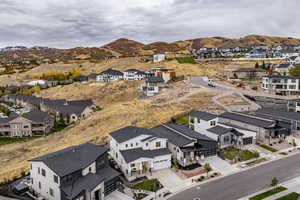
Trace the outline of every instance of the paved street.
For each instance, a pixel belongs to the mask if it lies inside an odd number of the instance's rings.
[[[236,200],[240,198],[251,194],[261,190],[269,186],[272,178],[277,177],[280,182],[292,179],[300,175],[300,153],[295,155],[278,160],[244,171],[240,173],[231,175],[223,178],[200,185],[200,187],[196,187],[189,189],[177,194],[170,198],[170,200],[192,200],[197,197],[203,200]]]

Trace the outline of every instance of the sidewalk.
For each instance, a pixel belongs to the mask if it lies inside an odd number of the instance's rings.
[[[300,193],[300,175],[299,177],[292,179],[288,181],[284,182],[278,185],[288,188],[287,189],[287,190],[281,192],[269,197],[264,199],[265,200],[275,200],[279,198],[284,196],[293,192]],[[248,196],[238,199],[239,200],[249,200],[249,198],[259,194],[263,193],[272,189],[272,187],[268,187],[268,188],[262,190],[258,192],[252,194]]]

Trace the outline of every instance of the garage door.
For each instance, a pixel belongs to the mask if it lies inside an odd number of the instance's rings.
[[[159,160],[154,161],[153,165],[154,169],[154,170],[158,170],[168,168],[170,167],[170,160],[168,159],[163,159]]]

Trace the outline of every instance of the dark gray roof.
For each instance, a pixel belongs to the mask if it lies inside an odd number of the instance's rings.
[[[162,137],[167,138],[169,142],[177,146],[182,147],[190,144],[196,141],[192,139],[190,139],[186,137],[171,130],[163,126],[159,126],[152,129],[150,129],[154,132],[155,132]]]
[[[190,113],[190,115],[199,119],[202,119],[207,121],[217,118],[217,115],[212,114],[207,112],[199,111],[194,111]]]
[[[266,75],[268,76],[263,76],[269,78],[284,79],[300,79],[300,77],[289,76],[277,75]]]
[[[123,128],[110,133],[110,136],[116,140],[117,142],[121,143],[133,138],[143,135],[154,136],[154,137],[158,137],[155,133],[148,129],[139,127],[132,126],[128,126],[128,127]]]
[[[219,124],[231,127],[238,129],[249,131],[252,131],[253,133],[253,130],[248,129],[234,124],[228,123],[218,122]]]
[[[83,176],[76,180],[73,184],[69,184],[62,187],[63,192],[66,194],[69,199],[73,199],[74,198],[78,195],[84,190],[92,191],[92,190],[104,181],[104,178],[98,175],[99,174],[90,173],[85,176]]]
[[[127,163],[129,163],[136,160],[140,158],[153,158],[159,156],[172,154],[171,153],[167,148],[158,149],[154,150],[144,150],[141,148],[136,148],[138,149],[133,149],[121,151],[120,152]]]
[[[273,120],[271,120],[259,117],[253,115],[249,115],[237,113],[230,112],[226,112],[218,116],[220,117],[237,121],[249,124],[260,127],[267,128],[274,126],[276,122]]]
[[[109,150],[105,147],[101,146],[90,143],[86,143],[80,145],[71,147],[52,153],[39,157],[29,160],[32,162],[39,161],[44,163],[59,176],[62,177],[80,169],[84,168],[93,162],[100,156],[106,153]]]
[[[284,64],[280,64],[276,67],[279,68],[289,68],[287,67],[291,66],[291,64],[285,63]]]
[[[274,119],[291,120],[293,120],[300,121],[300,113],[296,112],[288,112],[284,110],[277,110],[270,108],[263,108],[265,109],[260,109],[255,112],[255,113],[261,115],[259,116],[263,116],[267,118]]]
[[[208,131],[218,135],[222,135],[226,134],[232,130],[231,128],[228,128],[221,126],[218,125],[213,127],[209,129],[206,130]]]
[[[123,73],[120,71],[116,70],[109,68],[111,69],[108,69],[104,71],[101,72],[100,75],[104,75],[117,76],[123,76]]]
[[[157,83],[164,82],[164,79],[162,77],[158,76],[151,76],[149,77],[148,77],[144,80],[148,83]]]
[[[21,116],[23,117],[34,122],[38,122],[37,123],[46,121],[47,120],[53,119],[53,117],[48,114],[49,113],[38,111],[30,111],[32,112],[25,113]]]

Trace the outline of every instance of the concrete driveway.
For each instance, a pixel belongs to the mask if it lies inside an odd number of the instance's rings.
[[[107,196],[106,195],[105,200],[134,200],[134,199],[128,196],[127,195],[117,191],[115,191],[113,192]]]
[[[202,164],[209,163],[213,170],[217,171],[225,175],[235,172],[239,171],[240,170],[236,167],[231,165],[227,162],[216,156],[212,157],[210,157],[205,159]]]

